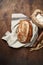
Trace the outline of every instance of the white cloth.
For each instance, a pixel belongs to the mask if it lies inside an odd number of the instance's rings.
[[[23,14],[19,13],[15,13],[17,14],[12,14],[11,26],[11,30],[12,32],[7,31],[5,34],[6,35],[1,38],[4,40],[6,40],[9,46],[14,48],[27,47],[32,47],[38,36],[38,28],[34,23],[33,25],[32,21],[29,21],[32,23],[33,29],[33,35],[29,43],[25,44],[20,43],[17,39],[16,29],[18,25],[16,24],[18,24],[20,20],[24,19],[28,19],[28,17]]]

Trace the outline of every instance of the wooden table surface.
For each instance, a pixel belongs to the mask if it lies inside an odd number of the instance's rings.
[[[38,8],[42,10],[43,10],[43,0],[0,0],[0,65],[43,65],[43,48],[37,51],[33,51],[31,52],[30,53],[29,48],[24,48],[14,49],[9,47],[7,43],[8,42],[6,42],[1,39],[3,35],[4,35],[7,30],[11,31],[10,26],[11,28],[11,14],[14,13],[23,13],[28,16],[30,16],[33,12],[34,10]],[[41,29],[39,32],[41,33]]]

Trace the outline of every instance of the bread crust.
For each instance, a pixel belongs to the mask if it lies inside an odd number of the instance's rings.
[[[33,33],[32,34],[33,29],[32,28],[32,24],[28,21],[30,20],[20,20],[20,22],[17,29],[17,36],[19,41],[23,43],[29,42],[31,38]]]

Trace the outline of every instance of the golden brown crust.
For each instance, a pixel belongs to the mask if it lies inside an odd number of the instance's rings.
[[[29,26],[29,32],[27,38],[27,42],[30,41],[31,37],[32,39],[33,32],[32,34],[33,30],[32,25],[29,21],[30,25]]]
[[[22,42],[29,42],[32,36],[32,24],[28,21],[30,20],[21,20],[18,26],[17,31],[17,36],[19,41]]]

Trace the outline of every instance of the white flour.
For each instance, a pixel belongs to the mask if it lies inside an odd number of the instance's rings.
[[[40,24],[43,24],[43,16],[39,14],[36,16],[36,17]]]

